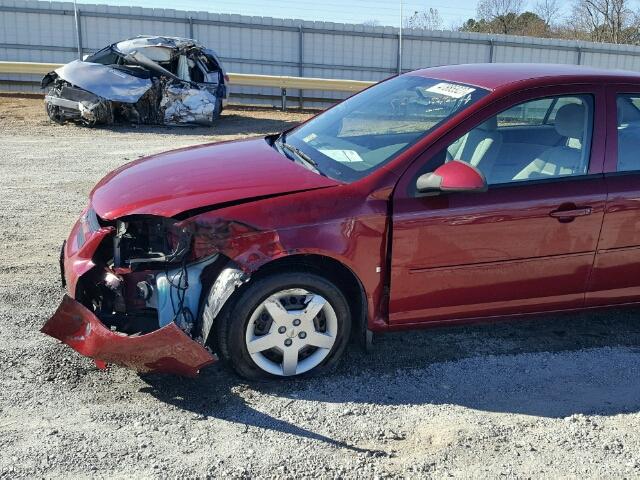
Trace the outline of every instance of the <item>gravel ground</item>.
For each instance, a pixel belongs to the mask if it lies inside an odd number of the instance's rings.
[[[248,385],[217,364],[208,368],[195,380],[155,375],[141,375],[115,366],[102,372],[69,348],[37,332],[61,300],[57,262],[58,248],[84,205],[91,186],[108,171],[139,156],[186,145],[276,131],[307,116],[267,110],[228,110],[214,129],[124,127],[101,130],[48,124],[39,99],[0,98],[0,248],[0,478],[68,477],[289,477],[336,477],[583,478],[640,478],[640,327],[635,309],[547,317],[511,323],[396,333],[377,337],[373,353],[351,348],[335,375],[309,380]]]

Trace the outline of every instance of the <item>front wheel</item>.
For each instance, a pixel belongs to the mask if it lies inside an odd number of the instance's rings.
[[[229,363],[243,377],[253,379],[297,376],[308,372],[320,373],[334,367],[346,347],[351,327],[350,309],[342,292],[329,281],[315,274],[301,273],[281,273],[259,279],[252,283],[234,299],[218,320],[216,326],[217,349],[223,360]]]

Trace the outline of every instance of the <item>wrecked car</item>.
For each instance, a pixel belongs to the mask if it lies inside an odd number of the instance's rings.
[[[432,68],[411,72],[377,84],[296,127],[276,135],[186,148],[138,160],[109,173],[91,192],[89,202],[62,249],[60,263],[67,296],[43,330],[100,364],[114,363],[140,370],[192,375],[219,357],[246,378],[283,377],[326,371],[335,365],[351,339],[370,347],[373,332],[464,323],[484,319],[635,303],[640,300],[640,237],[638,233],[640,182],[640,75],[559,65],[476,64]]]
[[[74,121],[90,126],[123,123],[176,125],[188,124],[211,125],[218,119],[228,98],[228,77],[216,52],[202,46],[194,40],[175,37],[140,36],[115,43],[81,60],[75,60],[45,75],[40,86],[46,90],[45,105],[49,118],[58,123]]]

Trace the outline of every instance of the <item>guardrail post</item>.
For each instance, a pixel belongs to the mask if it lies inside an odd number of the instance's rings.
[[[401,34],[398,34],[397,37],[398,41],[397,56],[397,72],[399,75],[402,74],[402,38]]]
[[[299,25],[298,37],[299,41],[299,57],[298,61],[299,65],[299,76],[304,78],[304,63],[303,59],[304,53],[304,38],[303,26]],[[303,107],[303,91],[301,88],[299,91],[299,97],[298,101],[299,103],[299,107],[302,111]]]
[[[281,91],[281,103],[282,111],[286,111],[287,105],[286,106],[287,98],[287,93],[286,88],[282,88]]]
[[[489,57],[489,61],[490,63],[494,63],[495,44],[495,42],[492,38],[489,42],[490,46]]]
[[[580,46],[579,45],[575,48],[577,48],[577,65],[581,65],[582,63],[582,50]]]

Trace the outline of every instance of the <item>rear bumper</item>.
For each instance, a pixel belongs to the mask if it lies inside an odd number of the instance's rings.
[[[215,362],[215,357],[202,346],[186,335],[176,324],[172,323],[150,333],[137,336],[129,336],[109,330],[94,314],[78,302],[67,295],[65,295],[55,314],[46,322],[40,331],[65,343],[81,354],[95,360],[96,364],[101,367],[108,363],[118,364],[142,372],[161,372],[193,377],[202,368]]]

